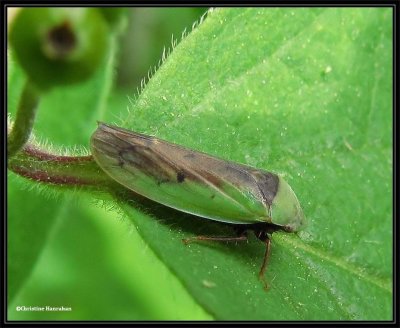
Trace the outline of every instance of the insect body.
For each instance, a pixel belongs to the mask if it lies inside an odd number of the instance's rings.
[[[266,242],[267,250],[260,275],[264,272],[269,250],[269,239],[267,234],[277,230],[291,232],[299,230],[304,223],[304,217],[297,198],[288,184],[276,174],[244,165],[228,161],[156,138],[137,133],[115,126],[100,123],[91,138],[91,151],[98,165],[112,178],[126,187],[152,200],[173,208],[205,218],[237,225],[242,233],[246,230],[253,230],[258,238]],[[235,240],[235,238],[216,238],[199,236],[195,239]],[[243,234],[236,239],[243,240]]]

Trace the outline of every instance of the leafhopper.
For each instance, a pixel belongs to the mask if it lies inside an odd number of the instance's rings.
[[[98,165],[112,178],[126,187],[145,197],[169,207],[204,218],[218,221],[233,225],[238,233],[235,237],[217,237],[201,236],[185,239],[185,243],[197,240],[237,241],[247,239],[247,231],[253,231],[258,239],[265,243],[266,249],[259,276],[263,279],[270,251],[270,234],[275,231],[297,232],[304,224],[305,219],[297,198],[291,188],[283,178],[273,173],[222,159],[150,136],[134,132],[116,126],[100,123],[92,136],[90,144],[93,156]]]

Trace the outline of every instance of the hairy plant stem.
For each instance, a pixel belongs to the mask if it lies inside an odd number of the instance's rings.
[[[104,190],[110,187],[115,187],[116,183],[104,173],[102,169],[98,166],[91,155],[85,156],[63,156],[49,153],[31,144],[26,144],[19,153],[9,160],[8,164],[8,168],[17,174],[31,180],[43,183],[67,187],[85,187],[91,189]]]
[[[25,84],[18,106],[16,114],[16,119],[12,128],[8,136],[7,149],[7,154],[10,159],[12,157],[21,150],[28,140],[31,133],[36,114],[36,110],[40,99],[38,91],[32,83],[28,80]]]

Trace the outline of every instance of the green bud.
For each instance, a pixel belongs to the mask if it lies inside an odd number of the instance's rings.
[[[10,42],[17,59],[26,72],[32,83],[36,84],[40,89],[46,89],[52,86],[76,83],[89,78],[102,62],[109,45],[109,30],[104,18],[96,8],[23,8],[18,13],[11,25],[10,34]]]

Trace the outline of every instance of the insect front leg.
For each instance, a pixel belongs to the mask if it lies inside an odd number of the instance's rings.
[[[259,273],[259,278],[263,283],[264,285],[264,289],[267,290],[269,289],[269,286],[265,278],[265,274],[270,256],[271,242],[271,240],[266,231],[261,231],[257,233],[256,234],[257,238],[264,242],[266,247],[264,255],[263,260]]]

